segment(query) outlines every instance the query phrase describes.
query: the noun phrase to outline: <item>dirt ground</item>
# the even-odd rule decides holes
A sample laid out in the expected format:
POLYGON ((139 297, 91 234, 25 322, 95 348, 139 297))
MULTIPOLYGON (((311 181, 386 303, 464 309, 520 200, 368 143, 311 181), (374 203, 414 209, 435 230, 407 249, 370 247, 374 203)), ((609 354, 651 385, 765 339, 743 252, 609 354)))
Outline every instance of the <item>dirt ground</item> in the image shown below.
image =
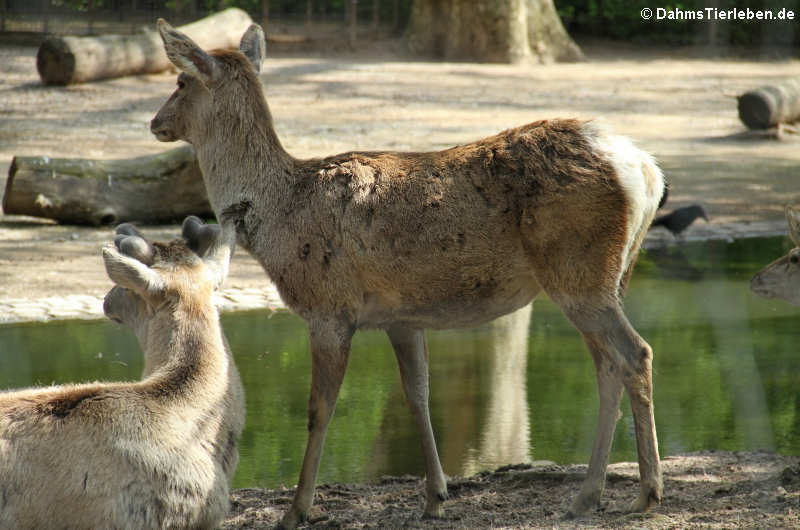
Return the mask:
MULTIPOLYGON (((575 528, 685 529, 694 528, 800 528, 800 458, 757 453, 703 452, 663 459, 664 494, 663 503, 644 514, 628 514, 624 509, 635 497, 638 490, 638 472, 635 464, 623 463, 610 465, 606 489, 599 509, 577 520, 562 519, 582 480, 585 466, 560 466, 545 462, 507 467, 466 478, 452 478, 449 483, 449 494, 444 519, 423 519, 424 493, 422 480, 416 477, 385 477, 371 484, 331 484, 318 487, 316 501, 309 515, 309 528, 422 528, 426 529, 575 528)), ((232 495, 232 512, 222 527, 228 529, 270 528, 276 524, 291 502, 293 489, 271 490, 242 489, 232 495)))
MULTIPOLYGON (((673 186, 666 210, 698 201, 708 209, 712 222, 690 228, 687 239, 783 233, 782 205, 800 201, 798 141, 791 137, 781 142, 746 135, 737 118, 734 94, 800 73, 800 61, 706 56, 703 50, 658 50, 604 43, 583 42, 587 63, 519 66, 420 62, 405 57, 397 40, 370 45, 368 54, 336 50, 271 53, 262 75, 278 132, 287 150, 298 157, 322 156, 353 149, 431 150, 445 148, 538 119, 563 116, 599 118, 657 156, 673 186)), ((634 464, 613 465, 602 509, 576 522, 559 520, 579 485, 581 466, 526 465, 451 481, 445 520, 421 520, 422 484, 418 478, 386 478, 372 484, 320 486, 310 525, 316 528, 474 528, 533 527, 658 528, 724 527, 800 528, 800 459, 766 454, 705 453, 665 458, 665 502, 647 515, 624 515, 615 506, 633 500, 637 489, 634 464)), ((171 73, 126 78, 64 88, 41 86, 35 68, 36 47, 0 45, 0 190, 14 155, 111 159, 157 153, 169 147, 154 141, 148 130, 149 121, 174 88, 175 76, 171 73)), ((103 271, 99 247, 111 239, 111 229, 63 226, 38 219, 0 215, 0 322, 101 316, 100 301, 110 285, 103 271)), ((269 282, 251 257, 236 255, 221 301, 228 309, 281 305, 269 282)), ((272 526, 291 502, 291 489, 269 491, 241 490, 233 494, 233 510, 225 528, 263 528, 272 526)), ((145 228, 155 238, 172 237, 177 226, 145 228)), ((647 236, 650 246, 672 241, 660 228, 647 236)))

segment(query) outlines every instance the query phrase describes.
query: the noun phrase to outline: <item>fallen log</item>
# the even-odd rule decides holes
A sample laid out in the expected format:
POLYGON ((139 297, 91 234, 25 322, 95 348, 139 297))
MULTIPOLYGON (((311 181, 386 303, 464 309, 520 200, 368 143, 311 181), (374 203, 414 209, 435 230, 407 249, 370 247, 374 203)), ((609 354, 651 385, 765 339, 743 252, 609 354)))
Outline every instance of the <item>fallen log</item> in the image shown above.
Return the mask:
POLYGON ((111 225, 127 221, 155 223, 179 220, 188 215, 212 216, 200 170, 192 146, 184 146, 155 155, 119 160, 101 160, 40 157, 14 157, 11 164, 2 203, 4 213, 50 218, 62 223, 97 225, 111 225))
POLYGON ((782 123, 792 123, 800 120, 800 79, 791 79, 779 84, 766 86, 746 92, 738 97, 738 111, 740 119, 748 128, 757 130, 770 128, 782 123))
MULTIPOLYGON (((106 35, 94 37, 78 37, 70 36, 49 38, 42 43, 37 54, 37 69, 43 84, 65 85, 110 78, 160 72, 170 67, 162 42, 157 32, 146 29, 143 33, 135 35, 106 35)), ((252 22, 248 14, 240 9, 230 8, 178 28, 205 49, 237 47, 243 34, 252 22)))

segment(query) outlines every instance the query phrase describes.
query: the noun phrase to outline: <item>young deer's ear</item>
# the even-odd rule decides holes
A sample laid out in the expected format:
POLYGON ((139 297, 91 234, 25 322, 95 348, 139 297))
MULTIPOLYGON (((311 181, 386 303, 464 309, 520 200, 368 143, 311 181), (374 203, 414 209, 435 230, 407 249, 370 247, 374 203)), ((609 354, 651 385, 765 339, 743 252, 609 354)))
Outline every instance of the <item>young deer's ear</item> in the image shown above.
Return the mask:
POLYGON ((235 227, 233 223, 228 223, 223 226, 218 224, 204 224, 198 217, 190 216, 184 220, 182 228, 182 236, 186 241, 189 248, 202 258, 207 267, 212 271, 215 288, 219 288, 228 276, 229 263, 234 251, 236 239, 235 227))
POLYGON ((199 79, 207 86, 215 82, 219 76, 219 67, 215 59, 204 51, 186 35, 176 30, 163 19, 159 18, 157 22, 157 26, 164 45, 167 56, 172 63, 180 70, 199 79))
POLYGON ((146 265, 136 259, 123 255, 112 244, 102 249, 105 266, 109 278, 116 284, 122 287, 127 288, 143 296, 148 296, 160 293, 164 290, 165 286, 161 277, 146 265))
POLYGON ((800 211, 791 206, 787 205, 785 209, 785 213, 788 225, 790 237, 796 246, 800 248, 800 211))
POLYGON ((264 33, 261 27, 256 24, 252 24, 244 34, 241 40, 239 48, 242 53, 246 56, 257 73, 260 73, 262 63, 266 53, 266 43, 264 33))

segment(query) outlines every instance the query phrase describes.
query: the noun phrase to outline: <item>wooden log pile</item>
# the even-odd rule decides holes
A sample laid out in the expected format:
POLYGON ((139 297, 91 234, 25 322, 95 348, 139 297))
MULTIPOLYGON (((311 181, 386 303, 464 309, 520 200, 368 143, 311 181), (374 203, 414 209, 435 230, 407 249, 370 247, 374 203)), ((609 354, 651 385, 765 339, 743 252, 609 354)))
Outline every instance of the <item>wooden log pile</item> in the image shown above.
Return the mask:
POLYGON ((181 220, 188 215, 213 216, 207 197, 200 169, 192 147, 187 145, 155 155, 118 160, 103 160, 38 157, 14 157, 10 168, 2 203, 3 213, 50 218, 63 223, 98 225, 111 225, 127 221, 135 221, 153 223, 181 220))
MULTIPOLYGON (((42 83, 49 85, 65 85, 125 76, 161 72, 170 67, 162 42, 157 32, 148 30, 136 35, 108 35, 85 37, 52 37, 42 43, 37 54, 37 67, 42 83)), ((193 39, 202 49, 236 48, 243 34, 252 22, 248 14, 240 9, 230 8, 178 28, 193 39)))
POLYGON ((746 92, 738 97, 738 112, 740 119, 749 129, 758 130, 768 129, 777 127, 781 124, 789 124, 800 121, 800 79, 789 79, 781 83, 762 87, 746 92))

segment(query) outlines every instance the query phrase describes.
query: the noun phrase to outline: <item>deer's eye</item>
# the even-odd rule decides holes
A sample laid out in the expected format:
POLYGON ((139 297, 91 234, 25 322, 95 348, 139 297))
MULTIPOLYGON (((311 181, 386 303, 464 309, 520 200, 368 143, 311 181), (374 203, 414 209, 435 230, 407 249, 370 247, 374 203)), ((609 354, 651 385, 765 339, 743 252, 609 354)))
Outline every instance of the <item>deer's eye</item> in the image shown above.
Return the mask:
POLYGON ((793 255, 791 256, 790 257, 790 262, 793 264, 797 264, 800 259, 797 255, 793 255))
POLYGON ((177 83, 177 84, 179 90, 184 88, 185 86, 185 82, 181 80, 180 79, 177 83))

